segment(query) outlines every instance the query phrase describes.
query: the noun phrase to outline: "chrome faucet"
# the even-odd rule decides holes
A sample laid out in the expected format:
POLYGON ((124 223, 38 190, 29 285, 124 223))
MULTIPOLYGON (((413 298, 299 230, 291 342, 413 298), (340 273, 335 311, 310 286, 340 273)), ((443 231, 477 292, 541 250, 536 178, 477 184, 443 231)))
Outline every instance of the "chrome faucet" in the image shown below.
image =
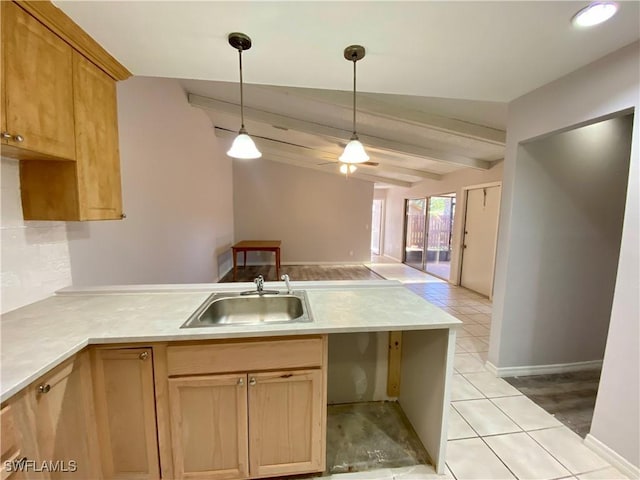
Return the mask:
POLYGON ((256 290, 258 294, 262 294, 264 290, 264 279, 262 275, 259 275, 258 277, 254 279, 254 283, 256 284, 256 290))
POLYGON ((240 293, 240 295, 254 295, 256 294, 260 296, 267 294, 276 294, 280 293, 276 290, 264 290, 264 276, 260 275, 253 280, 256 285, 256 290, 246 291, 240 293))
POLYGON ((289 274, 284 274, 281 276, 281 280, 282 280, 285 282, 287 290, 287 294, 291 295, 292 294, 292 290, 290 284, 290 279, 288 275, 289 274))

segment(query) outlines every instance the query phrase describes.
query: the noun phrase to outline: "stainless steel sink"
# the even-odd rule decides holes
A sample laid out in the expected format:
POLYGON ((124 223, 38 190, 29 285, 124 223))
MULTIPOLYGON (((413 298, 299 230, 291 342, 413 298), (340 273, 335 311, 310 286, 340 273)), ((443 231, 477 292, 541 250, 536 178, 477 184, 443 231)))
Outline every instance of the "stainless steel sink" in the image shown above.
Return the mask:
POLYGON ((257 325, 262 324, 312 322, 305 291, 295 291, 290 294, 284 293, 259 295, 255 294, 245 295, 238 293, 220 293, 212 294, 191 316, 180 328, 192 328, 231 325, 257 325))

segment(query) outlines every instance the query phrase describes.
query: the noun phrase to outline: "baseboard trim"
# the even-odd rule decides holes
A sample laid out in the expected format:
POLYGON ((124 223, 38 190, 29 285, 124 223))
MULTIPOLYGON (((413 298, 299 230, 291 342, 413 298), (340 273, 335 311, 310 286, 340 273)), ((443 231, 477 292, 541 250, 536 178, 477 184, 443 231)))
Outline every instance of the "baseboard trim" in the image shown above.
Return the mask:
POLYGON ((293 266, 300 265, 325 265, 332 266, 330 265, 341 266, 347 265, 360 266, 367 266, 364 264, 369 262, 367 261, 361 261, 351 260, 353 261, 331 262, 281 262, 281 265, 289 265, 293 266))
POLYGON ((486 368, 497 377, 529 376, 534 375, 553 374, 575 372, 579 371, 601 369, 602 365, 602 360, 595 360, 591 361, 577 362, 572 363, 528 366, 508 367, 498 367, 488 361, 485 364, 486 368))
POLYGON ((486 369, 497 377, 499 377, 498 370, 498 369, 493 363, 488 360, 485 363, 485 367, 486 369))
POLYGON ((640 478, 640 468, 634 465, 612 449, 588 433, 583 443, 588 447, 603 458, 608 461, 611 465, 630 478, 640 478))
MULTIPOLYGON (((297 261, 293 261, 281 262, 281 266, 312 266, 316 265, 339 266, 349 265, 358 266, 364 266, 370 262, 369 260, 363 261, 351 260, 353 261, 331 262, 321 261, 317 262, 297 261)), ((275 267, 275 263, 272 261, 263 262, 250 260, 245 264, 248 266, 254 266, 275 267)), ((242 268, 243 264, 242 260, 238 260, 238 268, 242 268)))
POLYGON ((221 274, 215 281, 215 283, 219 282, 221 279, 225 277, 228 273, 232 272, 233 268, 231 265, 223 274, 221 274))

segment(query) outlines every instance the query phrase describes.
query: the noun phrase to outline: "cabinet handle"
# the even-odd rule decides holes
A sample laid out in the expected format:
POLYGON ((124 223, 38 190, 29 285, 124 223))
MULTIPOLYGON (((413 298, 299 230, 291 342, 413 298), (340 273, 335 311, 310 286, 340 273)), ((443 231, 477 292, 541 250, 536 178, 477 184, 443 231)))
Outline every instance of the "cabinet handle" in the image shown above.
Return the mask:
POLYGON ((237 384, 240 386, 244 386, 244 378, 240 377, 242 378, 239 378, 237 384))
POLYGON ((121 220, 122 219, 128 218, 127 217, 126 213, 121 213, 120 218, 121 216, 121 220))
POLYGON ((250 385, 253 386, 257 384, 256 379, 252 377, 249 382, 250 385))
POLYGON ((39 393, 44 394, 45 394, 49 392, 51 388, 50 384, 43 384, 45 385, 40 385, 38 388, 39 393))
POLYGON ((145 352, 140 353, 139 357, 141 360, 145 360, 148 359, 149 356, 149 352, 147 351, 143 351, 145 352))
POLYGON ((12 139, 17 142, 21 143, 25 140, 23 136, 19 134, 15 135, 11 135, 10 133, 6 132, 0 132, 0 137, 3 139, 11 140, 12 139))

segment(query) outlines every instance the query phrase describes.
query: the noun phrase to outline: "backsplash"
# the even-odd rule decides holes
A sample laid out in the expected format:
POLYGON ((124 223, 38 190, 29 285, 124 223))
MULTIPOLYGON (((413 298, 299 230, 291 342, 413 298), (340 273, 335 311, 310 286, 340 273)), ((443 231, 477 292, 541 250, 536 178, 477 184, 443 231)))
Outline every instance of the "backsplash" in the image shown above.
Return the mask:
POLYGON ((1 211, 0 220, 1 248, 0 277, 1 281, 0 310, 5 312, 47 297, 58 289, 71 285, 71 275, 69 247, 65 222, 51 222, 35 221, 25 222, 22 218, 19 178, 19 163, 15 160, 2 158, 0 174, 1 211))

